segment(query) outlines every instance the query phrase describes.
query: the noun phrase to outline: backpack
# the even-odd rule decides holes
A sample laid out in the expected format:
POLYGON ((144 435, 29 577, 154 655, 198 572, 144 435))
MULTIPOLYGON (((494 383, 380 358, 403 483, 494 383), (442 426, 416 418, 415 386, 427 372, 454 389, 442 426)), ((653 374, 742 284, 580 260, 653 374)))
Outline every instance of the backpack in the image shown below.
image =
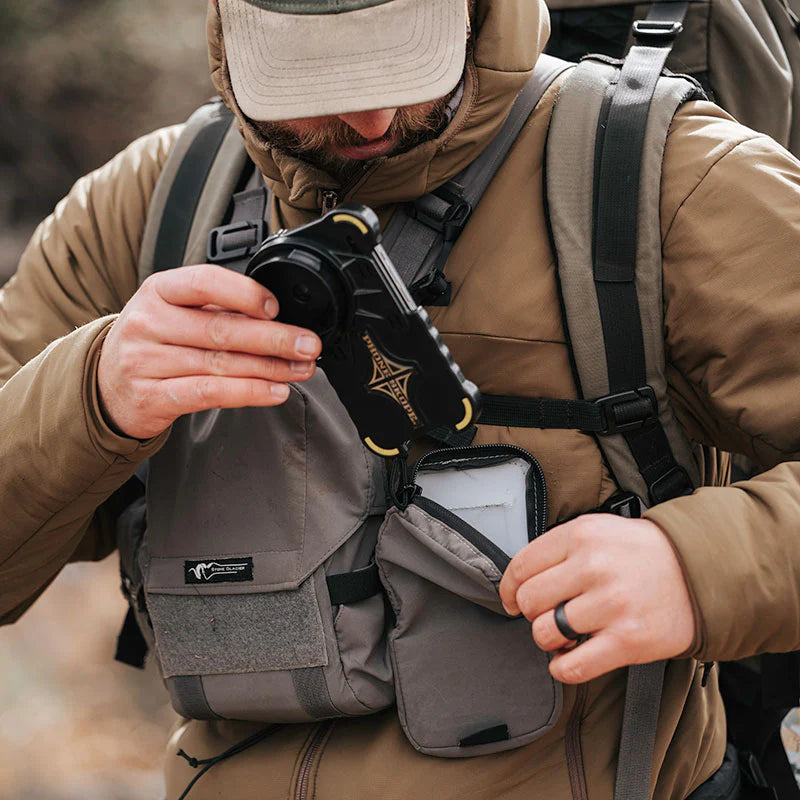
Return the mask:
MULTIPOLYGON (((582 400, 554 400, 485 396, 481 424, 578 429, 596 436, 621 491, 599 511, 638 517, 642 508, 692 491, 699 482, 696 460, 667 403, 662 326, 660 223, 647 209, 658 207, 661 161, 670 121, 683 102, 705 96, 696 81, 661 75, 673 37, 668 35, 651 35, 646 47, 634 47, 624 64, 606 58, 582 63, 566 81, 554 110, 547 153, 547 197, 568 328, 582 400), (613 177, 622 173, 635 176, 624 189, 613 177), (595 259, 591 237, 595 222, 598 232, 595 259), (610 102, 602 102, 612 84, 617 86, 610 102), (598 358, 598 343, 604 343, 605 358, 598 358)), ((169 159, 154 194, 142 248, 141 275, 145 278, 157 263, 162 269, 206 260, 240 268, 263 239, 268 196, 257 175, 247 170, 242 143, 229 113, 216 101, 195 113, 169 159)), ((449 292, 444 270, 447 254, 539 98, 551 81, 572 65, 544 56, 525 95, 515 106, 501 134, 462 175, 396 213, 385 233, 385 246, 418 302, 446 304, 449 292)), ((630 667, 615 795, 616 800, 644 800, 649 796, 650 768, 665 664, 630 667)), ((132 607, 119 641, 118 656, 143 663, 140 629, 149 634, 148 608, 136 557, 144 526, 140 513, 119 537, 124 586, 132 607)), ((438 439, 447 446, 464 448, 475 431, 441 431, 438 439)), ((364 600, 363 587, 344 577, 341 592, 364 600)), ((722 782, 730 792, 737 759, 729 754, 722 782)), ((471 744, 486 747, 493 744, 482 730, 471 744)), ((755 786, 761 778, 756 766, 745 774, 755 786)), ((376 592, 374 570, 361 581, 376 592)), ((202 686, 192 685, 193 695, 202 698, 202 686)))
POLYGON ((629 0, 546 0, 551 13, 552 31, 546 53, 576 61, 588 53, 599 53, 621 59, 634 41, 634 20, 638 20, 639 33, 646 35, 648 21, 666 27, 670 22, 682 24, 682 30, 675 34, 674 47, 666 66, 675 73, 690 75, 700 83, 710 98, 745 125, 768 135, 800 157, 800 0, 703 0, 648 2, 629 0))

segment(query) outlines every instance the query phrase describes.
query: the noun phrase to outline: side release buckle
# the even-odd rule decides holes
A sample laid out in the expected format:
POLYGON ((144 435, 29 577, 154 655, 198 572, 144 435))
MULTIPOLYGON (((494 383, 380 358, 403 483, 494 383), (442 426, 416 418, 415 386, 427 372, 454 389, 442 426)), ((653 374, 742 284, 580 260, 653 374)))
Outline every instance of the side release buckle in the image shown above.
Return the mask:
POLYGON ((671 45, 684 28, 683 24, 679 21, 636 20, 633 25, 633 35, 638 45, 661 47, 671 45))
POLYGON ((597 433, 601 435, 610 435, 640 429, 656 421, 658 417, 658 405, 654 389, 648 385, 637 389, 602 397, 593 401, 600 410, 604 428, 597 433))
POLYGON ((266 237, 267 230, 265 220, 255 222, 246 220, 217 227, 210 231, 207 244, 207 259, 209 263, 218 264, 223 264, 254 255, 266 237))

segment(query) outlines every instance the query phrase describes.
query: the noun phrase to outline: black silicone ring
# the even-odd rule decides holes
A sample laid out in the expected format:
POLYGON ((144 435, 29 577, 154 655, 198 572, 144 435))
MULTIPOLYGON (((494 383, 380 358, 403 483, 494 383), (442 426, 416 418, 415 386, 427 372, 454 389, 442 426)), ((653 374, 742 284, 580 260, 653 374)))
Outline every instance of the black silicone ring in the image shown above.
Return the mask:
POLYGON ((562 635, 570 641, 577 641, 581 638, 582 634, 577 633, 571 626, 568 621, 566 616, 565 609, 566 601, 563 601, 556 606, 554 612, 555 624, 562 635))

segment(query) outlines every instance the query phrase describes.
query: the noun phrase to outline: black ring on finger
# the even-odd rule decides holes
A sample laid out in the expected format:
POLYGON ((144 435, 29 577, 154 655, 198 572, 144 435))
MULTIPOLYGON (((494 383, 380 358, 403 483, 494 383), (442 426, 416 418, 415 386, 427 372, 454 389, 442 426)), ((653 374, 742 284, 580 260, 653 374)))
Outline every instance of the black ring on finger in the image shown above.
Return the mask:
POLYGON ((561 634, 570 641, 578 641, 582 635, 574 630, 569 623, 566 616, 565 610, 566 600, 558 604, 554 610, 554 617, 556 626, 561 634))

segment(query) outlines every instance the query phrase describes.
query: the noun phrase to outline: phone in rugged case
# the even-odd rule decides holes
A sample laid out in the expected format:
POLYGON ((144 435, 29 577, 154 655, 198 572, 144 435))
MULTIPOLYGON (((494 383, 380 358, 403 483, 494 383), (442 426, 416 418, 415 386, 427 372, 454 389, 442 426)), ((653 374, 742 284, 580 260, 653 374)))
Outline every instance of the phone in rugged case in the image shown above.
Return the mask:
POLYGON ((442 426, 463 430, 478 417, 481 397, 475 385, 465 379, 424 309, 415 304, 382 246, 379 222, 373 211, 362 205, 348 204, 324 215, 321 219, 289 232, 281 230, 267 239, 249 263, 246 273, 274 293, 280 305, 279 321, 311 329, 322 338, 323 348, 319 363, 343 403, 367 446, 380 455, 395 456, 406 442, 442 426))

